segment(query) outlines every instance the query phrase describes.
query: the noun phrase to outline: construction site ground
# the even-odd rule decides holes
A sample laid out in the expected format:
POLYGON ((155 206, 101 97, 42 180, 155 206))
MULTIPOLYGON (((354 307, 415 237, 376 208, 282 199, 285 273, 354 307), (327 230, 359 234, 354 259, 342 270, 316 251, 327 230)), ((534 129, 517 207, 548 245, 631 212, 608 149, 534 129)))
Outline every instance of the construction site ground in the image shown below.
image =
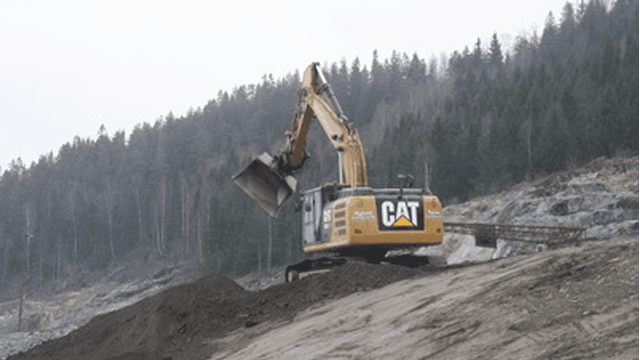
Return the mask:
POLYGON ((549 359, 638 359, 638 235, 605 239, 583 239, 549 250, 484 262, 452 265, 427 265, 414 269, 391 265, 347 264, 330 272, 307 277, 297 282, 280 284, 258 291, 247 291, 231 279, 220 275, 209 275, 194 282, 175 286, 123 309, 98 316, 65 337, 44 344, 9 359, 172 359, 549 359))

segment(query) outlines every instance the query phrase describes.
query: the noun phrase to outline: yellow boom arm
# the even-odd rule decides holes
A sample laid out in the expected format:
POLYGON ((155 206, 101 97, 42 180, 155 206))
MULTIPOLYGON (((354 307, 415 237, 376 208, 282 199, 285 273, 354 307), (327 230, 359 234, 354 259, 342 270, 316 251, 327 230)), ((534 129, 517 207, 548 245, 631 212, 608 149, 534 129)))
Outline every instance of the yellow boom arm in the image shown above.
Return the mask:
POLYGON ((368 181, 366 160, 363 146, 360 140, 357 129, 351 125, 342 110, 330 86, 325 80, 319 68, 319 63, 313 63, 305 71, 299 93, 299 100, 296 113, 293 120, 291 131, 285 133, 287 140, 282 154, 290 155, 290 168, 298 168, 303 157, 303 153, 307 134, 311 120, 315 115, 331 143, 338 153, 340 164, 339 183, 351 186, 367 186, 368 181))
POLYGON ((367 168, 364 150, 356 128, 351 125, 342 110, 330 86, 324 78, 317 63, 313 63, 305 70, 299 92, 299 98, 291 129, 285 132, 285 144, 281 152, 272 157, 265 153, 256 158, 242 171, 231 178, 272 217, 276 216, 281 205, 296 191, 297 181, 292 175, 293 171, 301 168, 307 156, 304 149, 311 119, 315 116, 338 154, 339 166, 339 184, 357 187, 368 186, 367 168))

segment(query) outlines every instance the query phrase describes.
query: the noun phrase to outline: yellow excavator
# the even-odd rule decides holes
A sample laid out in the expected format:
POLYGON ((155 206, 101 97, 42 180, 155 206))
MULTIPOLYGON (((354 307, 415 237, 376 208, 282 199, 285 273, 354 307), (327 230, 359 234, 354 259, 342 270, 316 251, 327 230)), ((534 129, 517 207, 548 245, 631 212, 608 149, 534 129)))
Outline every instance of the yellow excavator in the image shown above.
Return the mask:
POLYGON ((297 181, 293 173, 301 168, 308 156, 304 150, 307 135, 312 119, 316 118, 338 154, 338 181, 300 192, 301 204, 302 250, 310 257, 301 263, 289 266, 284 273, 287 281, 297 280, 302 273, 329 268, 346 263, 351 259, 360 259, 373 263, 391 260, 386 257, 387 251, 441 244, 444 236, 441 202, 427 189, 412 188, 411 175, 399 175, 399 188, 373 188, 368 185, 367 168, 364 149, 357 130, 344 114, 330 86, 324 78, 318 63, 312 63, 305 71, 298 93, 299 98, 290 130, 285 132, 285 144, 279 153, 273 156, 265 153, 257 157, 243 170, 231 179, 251 197, 272 217, 276 217, 280 208, 297 190, 297 181))

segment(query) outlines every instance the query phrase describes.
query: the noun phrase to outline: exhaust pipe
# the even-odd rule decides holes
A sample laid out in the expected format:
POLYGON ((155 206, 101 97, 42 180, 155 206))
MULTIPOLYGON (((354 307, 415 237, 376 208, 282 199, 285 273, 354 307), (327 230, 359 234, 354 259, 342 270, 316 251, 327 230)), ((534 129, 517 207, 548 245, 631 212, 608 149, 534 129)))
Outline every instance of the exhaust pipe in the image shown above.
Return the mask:
POLYGON ((297 185, 297 181, 293 176, 280 173, 275 166, 275 160, 268 153, 264 153, 255 159, 243 170, 239 173, 233 176, 232 179, 242 190, 252 198, 273 218, 277 216, 279 209, 290 196, 296 191, 297 185))

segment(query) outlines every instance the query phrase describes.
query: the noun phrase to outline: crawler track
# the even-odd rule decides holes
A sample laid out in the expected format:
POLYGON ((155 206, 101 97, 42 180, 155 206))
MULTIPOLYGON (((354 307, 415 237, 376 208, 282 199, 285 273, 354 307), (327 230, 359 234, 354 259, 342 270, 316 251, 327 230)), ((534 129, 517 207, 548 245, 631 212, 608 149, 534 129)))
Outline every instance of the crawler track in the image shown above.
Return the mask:
POLYGON ((398 265, 409 268, 416 268, 430 263, 429 259, 424 256, 418 256, 410 254, 402 254, 401 255, 373 258, 369 258, 353 256, 327 256, 316 259, 307 259, 297 264, 288 266, 285 271, 285 278, 286 282, 292 282, 309 275, 326 272, 336 267, 351 263, 358 264, 358 263, 385 264, 389 264, 398 265))

